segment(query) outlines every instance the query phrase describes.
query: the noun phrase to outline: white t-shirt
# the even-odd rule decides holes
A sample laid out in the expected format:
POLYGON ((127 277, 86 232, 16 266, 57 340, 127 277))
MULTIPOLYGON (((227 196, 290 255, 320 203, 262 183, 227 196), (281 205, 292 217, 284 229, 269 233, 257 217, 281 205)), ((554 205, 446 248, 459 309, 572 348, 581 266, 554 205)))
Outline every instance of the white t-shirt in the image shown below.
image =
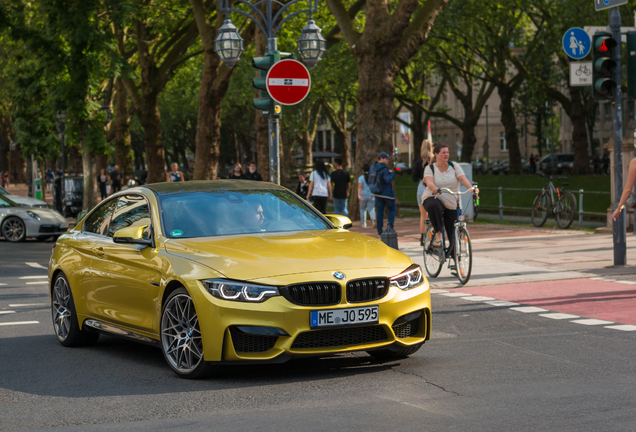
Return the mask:
POLYGON ((328 191, 328 187, 327 183, 331 180, 329 176, 325 179, 321 177, 317 171, 313 171, 310 176, 310 180, 313 184, 312 196, 329 197, 328 191))
MULTIPOLYGON (((459 192, 460 184, 458 178, 465 174, 459 164, 453 163, 453 168, 450 167, 451 162, 449 162, 449 167, 443 174, 436 165, 435 168, 435 174, 433 175, 430 165, 425 168, 424 175, 424 180, 428 177, 434 177, 434 182, 437 188, 448 188, 455 192, 459 192)), ((438 198, 446 208, 453 210, 457 208, 457 202, 455 197, 446 193, 442 193, 438 198)), ((424 192, 422 202, 428 198, 433 197, 433 191, 428 187, 424 192)))

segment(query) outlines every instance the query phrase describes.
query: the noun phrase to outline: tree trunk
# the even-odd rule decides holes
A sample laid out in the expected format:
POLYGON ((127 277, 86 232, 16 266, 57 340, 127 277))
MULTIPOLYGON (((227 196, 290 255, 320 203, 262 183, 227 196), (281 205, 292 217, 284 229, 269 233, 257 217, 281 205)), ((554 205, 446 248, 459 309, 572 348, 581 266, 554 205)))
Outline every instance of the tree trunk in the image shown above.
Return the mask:
POLYGON ((129 127, 130 119, 128 111, 128 95, 120 79, 115 80, 116 95, 115 93, 115 116, 113 125, 115 132, 113 142, 115 149, 115 160, 121 171, 123 178, 132 174, 131 144, 131 140, 129 127))
POLYGON ((142 107, 139 119, 144 130, 143 134, 148 168, 148 183, 166 182, 166 169, 165 154, 162 137, 161 128, 161 119, 158 104, 158 96, 152 93, 142 96, 142 107))
POLYGON ((82 154, 83 174, 84 185, 83 198, 83 210, 90 210, 98 201, 96 175, 97 177, 95 158, 94 154, 85 148, 82 154))
POLYGON ((475 128, 477 124, 478 117, 474 117, 476 118, 466 116, 463 123, 462 132, 462 147, 461 162, 471 163, 474 150, 477 140, 475 132, 475 128))
POLYGON ((510 164, 509 169, 511 174, 522 174, 521 155, 519 147, 518 134, 516 123, 516 118, 514 114, 513 105, 514 92, 506 85, 497 86, 501 102, 500 108, 501 110, 501 121, 504 126, 505 132, 505 137, 508 150, 510 164))
POLYGON ((581 87, 570 87, 571 109, 570 118, 572 122, 572 139, 575 155, 573 170, 573 174, 580 175, 585 174, 589 174, 589 164, 588 143, 587 128, 585 119, 586 117, 585 109, 583 105, 581 87))
POLYGON ((422 142, 426 139, 425 124, 422 122, 423 118, 423 112, 417 105, 413 105, 410 110, 413 117, 411 122, 412 126, 411 129, 413 133, 413 139, 412 146, 413 150, 412 159, 412 165, 414 165, 416 161, 420 159, 421 155, 421 150, 422 142))

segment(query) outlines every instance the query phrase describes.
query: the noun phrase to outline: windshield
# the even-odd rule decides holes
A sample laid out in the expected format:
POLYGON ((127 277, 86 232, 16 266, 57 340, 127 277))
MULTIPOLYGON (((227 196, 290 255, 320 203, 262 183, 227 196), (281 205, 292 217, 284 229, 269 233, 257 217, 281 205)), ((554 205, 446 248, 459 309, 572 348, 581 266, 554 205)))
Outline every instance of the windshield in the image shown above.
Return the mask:
POLYGON ((202 192, 164 196, 160 197, 160 203, 165 236, 169 238, 185 238, 279 232, 321 230, 333 228, 322 217, 289 192, 277 190, 241 190, 231 191, 202 192))

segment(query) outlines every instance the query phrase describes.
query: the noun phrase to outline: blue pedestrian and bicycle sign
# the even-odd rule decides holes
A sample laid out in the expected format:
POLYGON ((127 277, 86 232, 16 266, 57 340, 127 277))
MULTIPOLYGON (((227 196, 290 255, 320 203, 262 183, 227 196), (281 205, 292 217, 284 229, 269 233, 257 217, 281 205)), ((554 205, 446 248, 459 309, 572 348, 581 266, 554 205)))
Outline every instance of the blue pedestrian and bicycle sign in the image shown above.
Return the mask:
POLYGON ((591 41, 589 36, 583 29, 574 27, 566 31, 563 38, 563 48, 568 56, 574 59, 582 59, 587 56, 591 49, 591 41))

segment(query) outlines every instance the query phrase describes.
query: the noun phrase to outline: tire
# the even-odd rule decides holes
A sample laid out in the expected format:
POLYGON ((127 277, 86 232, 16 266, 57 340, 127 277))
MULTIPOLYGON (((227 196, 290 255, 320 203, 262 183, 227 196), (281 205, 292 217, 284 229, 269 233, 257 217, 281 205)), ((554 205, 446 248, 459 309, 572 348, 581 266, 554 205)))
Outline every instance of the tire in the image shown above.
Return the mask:
POLYGON ((559 200, 556 205, 556 218, 557 224, 560 228, 565 229, 569 228, 571 225, 573 223, 576 211, 576 200, 575 195, 568 191, 563 191, 559 200))
POLYGON ((435 236, 435 233, 432 225, 428 225, 426 231, 424 239, 423 255, 425 267, 429 277, 434 278, 438 276, 441 271, 444 261, 442 247, 433 247, 432 243, 435 236))
POLYGON ((541 192, 534 200, 531 212, 531 216, 532 222, 535 227, 540 227, 544 225, 547 219, 549 206, 549 200, 548 195, 543 192, 541 192))
POLYGON ((5 219, 2 225, 2 235, 7 241, 14 242, 23 242, 26 238, 26 227, 22 219, 18 217, 12 216, 5 219))
POLYGON ((469 233, 464 227, 460 227, 457 231, 457 236, 455 240, 454 256, 457 276, 461 284, 464 285, 469 281, 471 275, 472 265, 472 250, 469 233))
POLYGON ((422 343, 415 345, 402 348, 398 350, 382 349, 381 350, 367 351, 367 354, 375 358, 382 360, 390 360, 404 358, 409 356, 413 354, 419 350, 423 346, 423 341, 422 343))
POLYGON ((160 325, 161 337, 161 347, 164 357, 171 368, 177 375, 183 378, 194 379, 206 377, 212 372, 212 366, 203 359, 203 349, 201 333, 195 308, 191 297, 185 288, 179 288, 170 294, 163 305, 160 325))
POLYGON ((51 308, 53 325, 55 334, 59 342, 66 347, 74 347, 88 345, 95 343, 99 337, 98 333, 80 330, 79 327, 71 288, 66 277, 63 273, 59 273, 55 280, 51 294, 51 308))

